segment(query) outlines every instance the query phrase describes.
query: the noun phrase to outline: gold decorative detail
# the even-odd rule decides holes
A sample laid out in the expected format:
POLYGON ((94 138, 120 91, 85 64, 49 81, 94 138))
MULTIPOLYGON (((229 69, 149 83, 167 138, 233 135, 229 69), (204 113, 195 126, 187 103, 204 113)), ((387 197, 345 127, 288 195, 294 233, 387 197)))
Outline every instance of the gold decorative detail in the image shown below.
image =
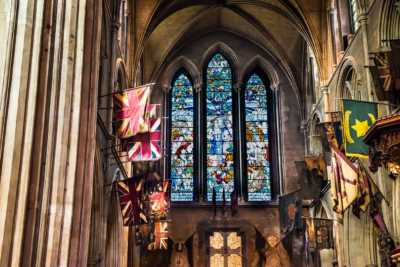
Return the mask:
POLYGON ((228 235, 228 247, 233 250, 240 248, 241 248, 241 243, 242 241, 240 236, 238 236, 236 232, 233 232, 228 235))
POLYGON ((347 143, 352 144, 354 143, 354 141, 351 136, 350 129, 350 117, 352 112, 351 111, 347 111, 345 112, 344 125, 343 123, 344 130, 344 134, 347 141, 347 143))
POLYGON ((242 259, 240 255, 236 254, 232 254, 228 256, 228 267, 242 267, 242 259))
POLYGON ((355 123, 352 127, 356 132, 356 134, 358 138, 364 136, 368 130, 369 129, 368 120, 360 121, 356 119, 355 122, 355 123))
POLYGON ((220 267, 224 266, 224 259, 223 255, 219 254, 216 254, 210 257, 210 267, 220 267))
POLYGON ((210 247, 214 249, 219 249, 223 248, 224 244, 224 239, 222 233, 218 232, 214 232, 214 235, 212 236, 210 236, 210 247))

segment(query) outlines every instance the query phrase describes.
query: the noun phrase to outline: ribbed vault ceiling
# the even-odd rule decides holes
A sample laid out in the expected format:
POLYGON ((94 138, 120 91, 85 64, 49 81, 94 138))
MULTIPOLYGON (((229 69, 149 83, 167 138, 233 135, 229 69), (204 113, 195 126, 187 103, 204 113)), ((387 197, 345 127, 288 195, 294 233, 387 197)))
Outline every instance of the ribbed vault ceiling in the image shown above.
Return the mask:
POLYGON ((304 43, 308 44, 318 56, 318 38, 313 38, 312 31, 316 31, 321 27, 319 17, 322 9, 320 0, 289 0, 257 0, 247 1, 233 0, 229 1, 207 0, 196 0, 192 1, 178 0, 169 0, 161 1, 148 22, 142 37, 141 51, 145 64, 145 77, 149 78, 165 59, 177 46, 182 45, 182 40, 192 39, 203 32, 223 29, 242 36, 273 53, 275 57, 290 67, 295 77, 299 74, 301 66, 299 59, 304 50, 304 43))

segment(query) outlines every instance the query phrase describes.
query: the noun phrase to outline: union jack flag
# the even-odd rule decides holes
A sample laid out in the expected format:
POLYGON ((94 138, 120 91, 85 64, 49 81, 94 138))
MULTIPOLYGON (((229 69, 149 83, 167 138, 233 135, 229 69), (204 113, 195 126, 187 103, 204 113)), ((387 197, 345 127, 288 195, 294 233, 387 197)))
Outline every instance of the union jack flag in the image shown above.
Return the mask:
POLYGON ((122 139, 128 138, 133 136, 139 133, 148 131, 146 120, 146 110, 148 103, 151 90, 150 89, 150 85, 146 85, 133 90, 129 90, 119 93, 113 94, 114 104, 114 116, 113 121, 115 130, 118 137, 122 139))
POLYGON ((148 119, 149 131, 145 133, 141 133, 131 138, 128 142, 127 149, 128 153, 128 157, 130 161, 154 161, 160 159, 162 155, 161 150, 161 119, 156 117, 156 108, 160 105, 153 104, 149 104, 149 108, 147 112, 150 118, 148 119))
POLYGON ((154 224, 154 242, 153 242, 148 245, 148 249, 151 250, 167 250, 168 248, 168 222, 166 221, 156 221, 154 224))
POLYGON ((124 180, 116 182, 116 186, 119 198, 122 216, 123 218, 123 225, 126 226, 136 225, 143 222, 147 222, 147 218, 143 213, 141 206, 142 206, 141 202, 139 198, 139 193, 134 179, 127 179, 129 180, 124 180))

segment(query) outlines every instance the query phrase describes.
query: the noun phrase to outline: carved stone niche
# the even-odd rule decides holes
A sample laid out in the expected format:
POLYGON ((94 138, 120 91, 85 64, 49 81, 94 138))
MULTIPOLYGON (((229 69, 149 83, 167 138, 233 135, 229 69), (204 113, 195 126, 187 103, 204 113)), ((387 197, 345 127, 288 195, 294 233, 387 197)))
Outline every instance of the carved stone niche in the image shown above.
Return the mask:
POLYGON ((373 124, 363 139, 365 143, 370 146, 369 153, 370 167, 369 167, 372 172, 376 172, 380 166, 387 168, 390 173, 390 177, 395 179, 400 176, 400 112, 388 116, 382 117, 373 124))

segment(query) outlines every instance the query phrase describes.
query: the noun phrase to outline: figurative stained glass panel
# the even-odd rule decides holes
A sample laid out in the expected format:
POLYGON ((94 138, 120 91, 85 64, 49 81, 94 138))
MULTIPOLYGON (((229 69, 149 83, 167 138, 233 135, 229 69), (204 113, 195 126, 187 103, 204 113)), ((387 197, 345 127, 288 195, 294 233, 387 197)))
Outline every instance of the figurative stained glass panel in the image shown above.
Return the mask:
POLYGON ((230 192, 232 192, 234 187, 233 132, 232 123, 232 76, 231 69, 228 62, 221 54, 218 53, 213 56, 208 65, 207 70, 206 110, 206 121, 207 125, 206 129, 207 149, 206 153, 207 157, 207 200, 212 202, 212 194, 213 188, 215 188, 217 201, 221 201, 223 197, 223 190, 225 190, 226 201, 230 201, 230 192))
POLYGON ((174 81, 172 90, 171 123, 171 163, 170 178, 172 182, 171 189, 171 201, 193 201, 193 181, 194 171, 193 167, 194 127, 194 97, 192 84, 185 74, 180 74, 174 81))
POLYGON ((270 148, 269 137, 268 112, 268 98, 267 89, 261 79, 257 74, 253 74, 249 79, 246 86, 245 95, 245 108, 246 130, 247 162, 248 192, 248 201, 266 201, 271 200, 270 160, 269 146, 270 148))

